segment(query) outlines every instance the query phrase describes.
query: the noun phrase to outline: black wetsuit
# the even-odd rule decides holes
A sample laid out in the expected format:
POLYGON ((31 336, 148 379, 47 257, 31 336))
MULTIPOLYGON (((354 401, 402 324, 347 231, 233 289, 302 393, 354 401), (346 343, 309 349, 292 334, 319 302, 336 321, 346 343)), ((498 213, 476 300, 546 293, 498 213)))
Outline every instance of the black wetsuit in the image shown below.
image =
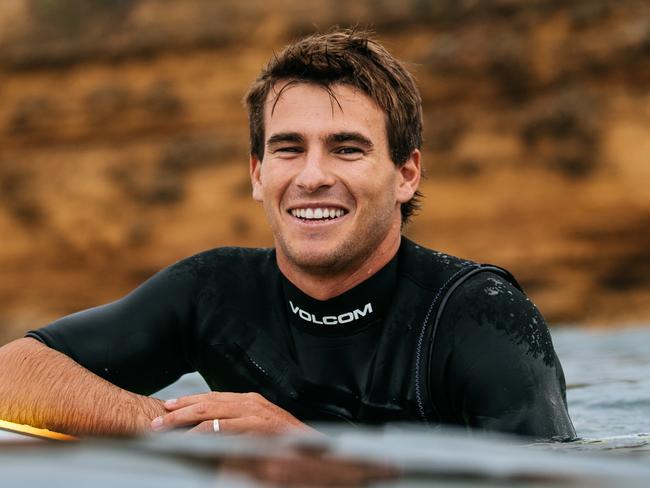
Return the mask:
POLYGON ((566 409, 564 377, 543 318, 506 271, 476 264, 422 248, 404 238, 398 254, 383 269, 353 289, 324 303, 305 295, 280 273, 272 249, 219 248, 193 256, 164 269, 120 301, 64 317, 48 326, 27 334, 66 354, 96 374, 121 387, 142 394, 152 394, 189 371, 198 371, 213 390, 241 392, 256 391, 304 421, 340 420, 374 424, 398 421, 419 421, 434 426, 443 423, 529 435, 538 438, 572 438, 575 433, 566 409))

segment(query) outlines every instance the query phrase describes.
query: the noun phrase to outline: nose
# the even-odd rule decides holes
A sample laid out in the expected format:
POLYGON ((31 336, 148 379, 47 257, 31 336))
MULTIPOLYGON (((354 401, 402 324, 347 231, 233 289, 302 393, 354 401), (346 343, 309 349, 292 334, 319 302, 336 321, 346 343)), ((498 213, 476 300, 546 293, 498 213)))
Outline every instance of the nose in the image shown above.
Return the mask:
POLYGON ((295 184, 302 189, 309 193, 314 193, 320 189, 333 186, 335 182, 334 176, 328 169, 326 160, 326 156, 319 151, 313 151, 306 154, 303 165, 295 178, 295 184))

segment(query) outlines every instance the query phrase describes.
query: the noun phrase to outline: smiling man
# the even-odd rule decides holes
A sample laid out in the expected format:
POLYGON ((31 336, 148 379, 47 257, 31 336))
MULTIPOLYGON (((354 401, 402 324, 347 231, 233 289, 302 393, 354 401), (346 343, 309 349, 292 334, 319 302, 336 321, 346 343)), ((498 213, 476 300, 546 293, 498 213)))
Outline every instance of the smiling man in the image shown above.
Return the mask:
POLYGON ((386 264, 396 254, 400 244, 401 206, 413 198, 420 179, 420 154, 416 147, 398 167, 391 159, 384 112, 375 102, 356 87, 339 83, 334 84, 327 89, 314 83, 280 80, 271 87, 264 115, 264 128, 267 138, 262 152, 255 151, 251 157, 251 172, 254 198, 263 204, 275 237, 277 262, 284 276, 308 295, 320 300, 326 300, 341 294, 367 279, 386 264))
POLYGON ((190 257, 163 270, 120 301, 63 318, 0 349, 0 418, 71 433, 119 434, 177 428, 208 432, 271 434, 310 429, 311 422, 336 420, 360 425, 413 420, 431 426, 444 423, 544 438, 573 438, 575 434, 566 407, 564 378, 544 320, 507 271, 493 266, 480 265, 420 247, 403 237, 400 231, 417 206, 422 120, 420 95, 408 70, 365 32, 341 30, 322 35, 312 35, 291 45, 269 62, 247 94, 251 140, 250 172, 254 198, 262 203, 276 242, 274 249, 219 248, 190 257), (213 391, 165 402, 147 396, 190 371, 199 371, 213 391))

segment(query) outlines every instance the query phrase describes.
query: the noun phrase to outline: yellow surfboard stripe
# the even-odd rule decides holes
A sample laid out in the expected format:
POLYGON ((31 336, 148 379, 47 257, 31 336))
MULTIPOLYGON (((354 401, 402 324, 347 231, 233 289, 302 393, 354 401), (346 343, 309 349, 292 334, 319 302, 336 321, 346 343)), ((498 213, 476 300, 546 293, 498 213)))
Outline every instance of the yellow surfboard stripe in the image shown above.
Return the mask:
POLYGON ((42 438, 64 441, 73 441, 78 439, 73 436, 52 431, 45 429, 38 428, 23 424, 18 424, 0 419, 0 429, 4 429, 10 431, 24 434, 42 438))

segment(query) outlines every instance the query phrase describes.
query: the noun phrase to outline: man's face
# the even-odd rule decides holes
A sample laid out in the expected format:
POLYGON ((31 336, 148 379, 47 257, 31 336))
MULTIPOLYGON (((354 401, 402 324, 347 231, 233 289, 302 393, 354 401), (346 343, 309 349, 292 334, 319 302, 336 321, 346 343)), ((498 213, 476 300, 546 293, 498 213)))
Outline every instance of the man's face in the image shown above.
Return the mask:
POLYGON ((415 151, 405 166, 398 169, 390 159, 384 113, 368 96, 348 85, 331 86, 334 98, 321 86, 304 83, 291 84, 282 90, 285 83, 278 83, 270 94, 265 107, 265 148, 263 161, 251 157, 251 175, 254 199, 262 202, 273 232, 279 261, 299 269, 328 274, 361 266, 388 241, 399 241, 401 220, 400 205, 412 197, 419 181, 419 153, 415 151))

